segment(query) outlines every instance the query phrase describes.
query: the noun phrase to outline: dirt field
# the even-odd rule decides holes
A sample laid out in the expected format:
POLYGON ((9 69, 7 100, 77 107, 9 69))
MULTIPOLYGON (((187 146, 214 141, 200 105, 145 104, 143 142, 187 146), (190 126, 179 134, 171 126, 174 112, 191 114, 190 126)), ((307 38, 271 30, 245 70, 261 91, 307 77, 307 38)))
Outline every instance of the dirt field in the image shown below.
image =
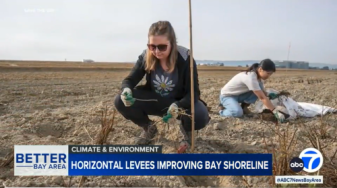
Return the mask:
MULTIPOLYGON (((15 144, 69 145, 74 144, 91 144, 100 128, 100 112, 106 104, 112 110, 114 98, 117 94, 123 78, 127 75, 131 65, 127 64, 93 64, 71 63, 0 62, 0 165, 4 160, 15 144)), ((197 134, 195 153, 265 153, 274 148, 279 149, 283 142, 295 146, 288 159, 298 156, 301 151, 308 147, 313 147, 306 133, 311 126, 319 130, 318 135, 320 146, 328 160, 324 161, 323 167, 330 167, 321 170, 320 174, 324 175, 325 186, 332 186, 336 181, 337 171, 327 171, 336 168, 337 160, 334 156, 337 146, 336 135, 337 121, 337 114, 327 115, 323 118, 302 119, 277 126, 273 123, 255 118, 219 118, 217 108, 219 91, 222 86, 233 76, 238 72, 239 68, 218 67, 199 67, 199 80, 203 98, 212 109, 211 115, 212 119, 208 126, 197 134), (281 133, 287 132, 294 133, 298 127, 294 141, 288 138, 282 141, 274 131, 275 127, 279 127, 281 133)), ((293 99, 299 102, 305 102, 319 104, 337 108, 336 90, 337 78, 337 71, 318 71, 280 70, 265 83, 265 87, 289 91, 293 99)), ((190 177, 137 177, 87 177, 82 186, 87 187, 99 186, 104 187, 126 186, 131 187, 242 187, 270 187, 270 177, 217 176, 190 177)), ((78 186, 81 177, 76 177, 69 180, 69 177, 13 177, 13 164, 0 168, 0 186, 16 187, 21 186, 39 187, 50 186, 58 187, 63 186, 78 186)), ((141 129, 129 121, 124 120, 118 113, 116 123, 108 138, 108 144, 132 144, 132 138, 140 133, 141 129)), ((177 148, 178 126, 171 125, 168 131, 163 124, 158 124, 159 133, 152 144, 163 145, 165 153, 175 153, 177 148)))

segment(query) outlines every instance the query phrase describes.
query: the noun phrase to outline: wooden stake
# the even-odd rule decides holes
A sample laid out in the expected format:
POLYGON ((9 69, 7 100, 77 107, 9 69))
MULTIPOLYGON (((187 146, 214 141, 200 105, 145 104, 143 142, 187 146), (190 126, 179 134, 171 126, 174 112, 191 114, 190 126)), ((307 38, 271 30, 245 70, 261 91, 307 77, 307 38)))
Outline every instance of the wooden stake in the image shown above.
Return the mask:
POLYGON ((194 82, 193 65, 193 55, 192 38, 192 17, 191 4, 191 0, 189 0, 189 17, 190 41, 190 74, 191 92, 191 111, 192 125, 191 123, 192 128, 191 133, 192 133, 191 144, 191 152, 195 151, 194 150, 194 142, 195 118, 194 99, 194 82))

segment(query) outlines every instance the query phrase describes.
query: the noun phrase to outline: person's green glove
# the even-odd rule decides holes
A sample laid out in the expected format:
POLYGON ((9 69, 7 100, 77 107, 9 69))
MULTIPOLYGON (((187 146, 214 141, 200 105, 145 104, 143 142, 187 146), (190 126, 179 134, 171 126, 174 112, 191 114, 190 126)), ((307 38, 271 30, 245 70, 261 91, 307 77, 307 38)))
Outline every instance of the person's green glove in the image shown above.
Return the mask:
POLYGON ((169 108, 167 112, 167 115, 163 117, 163 121, 166 123, 168 123, 170 119, 174 119, 173 120, 177 118, 178 116, 178 106, 174 103, 172 103, 169 108))
POLYGON ((271 98, 271 100, 275 99, 279 97, 278 94, 273 93, 269 93, 268 96, 270 100, 271 98))
POLYGON ((276 118, 280 123, 284 123, 286 120, 285 114, 284 116, 282 113, 280 112, 282 112, 279 108, 279 106, 277 106, 272 112, 276 118))
POLYGON ((134 104, 135 100, 135 98, 133 98, 131 89, 127 88, 125 88, 121 94, 121 99, 126 107, 128 107, 134 104))

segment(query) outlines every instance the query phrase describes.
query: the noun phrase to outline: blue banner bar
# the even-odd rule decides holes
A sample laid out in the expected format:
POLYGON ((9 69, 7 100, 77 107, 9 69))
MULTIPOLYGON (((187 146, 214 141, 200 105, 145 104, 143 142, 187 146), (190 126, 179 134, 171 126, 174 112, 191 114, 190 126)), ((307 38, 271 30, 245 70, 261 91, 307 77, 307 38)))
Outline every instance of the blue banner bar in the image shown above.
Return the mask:
POLYGON ((77 154, 69 153, 68 170, 68 175, 71 176, 149 176, 221 176, 219 175, 239 176, 243 175, 250 176, 272 176, 272 154, 77 154))

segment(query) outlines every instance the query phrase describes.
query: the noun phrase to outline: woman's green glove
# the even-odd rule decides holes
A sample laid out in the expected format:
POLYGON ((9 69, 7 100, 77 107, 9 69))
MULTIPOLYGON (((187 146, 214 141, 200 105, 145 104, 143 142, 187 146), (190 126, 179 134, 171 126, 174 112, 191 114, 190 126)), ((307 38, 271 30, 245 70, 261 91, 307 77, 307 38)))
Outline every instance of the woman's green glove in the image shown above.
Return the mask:
POLYGON ((172 103, 169 108, 167 112, 167 115, 163 117, 163 121, 166 123, 170 122, 168 121, 172 119, 173 119, 173 120, 177 118, 178 116, 178 106, 174 103, 172 103))
POLYGON ((121 99, 125 106, 128 107, 134 104, 135 100, 135 98, 133 98, 131 89, 127 88, 125 88, 121 94, 121 99))
POLYGON ((270 100, 271 98, 271 100, 275 99, 279 97, 278 94, 273 93, 269 93, 268 96, 270 100))

